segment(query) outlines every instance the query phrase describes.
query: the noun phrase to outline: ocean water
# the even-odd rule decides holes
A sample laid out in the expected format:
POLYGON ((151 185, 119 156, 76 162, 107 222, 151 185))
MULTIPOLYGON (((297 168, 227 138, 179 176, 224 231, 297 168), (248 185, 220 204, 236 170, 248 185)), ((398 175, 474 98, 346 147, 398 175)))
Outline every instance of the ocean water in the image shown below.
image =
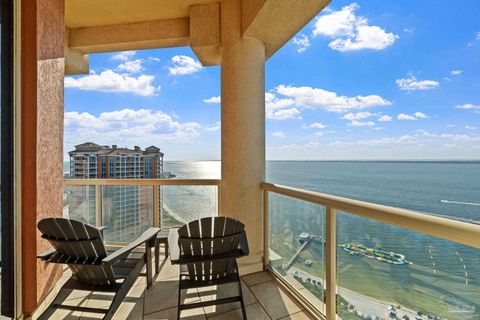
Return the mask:
MULTIPOLYGON (((339 211, 337 218, 337 244, 355 242, 370 247, 381 246, 383 250, 403 254, 412 265, 393 265, 359 256, 350 256, 339 246, 337 260, 339 285, 345 288, 373 298, 416 310, 420 309, 446 319, 480 319, 480 251, 472 248, 359 217, 339 211)), ((443 216, 473 223, 480 223, 480 162, 400 161, 273 161, 267 163, 267 181, 310 190, 443 216)), ((271 263, 281 269, 281 265, 288 262, 299 248, 298 236, 302 231, 315 235, 315 241, 308 245, 293 262, 292 267, 301 270, 319 278, 323 278, 324 253, 322 239, 325 234, 325 219, 323 207, 273 194, 270 206, 270 245, 279 260, 271 263), (307 259, 313 262, 311 266, 303 264, 307 259)), ((217 201, 212 192, 196 191, 194 187, 183 193, 175 198, 174 193, 166 194, 164 200, 172 211, 192 213, 192 208, 184 209, 187 197, 191 199, 198 198, 193 211, 202 212, 206 215, 213 210, 212 201, 217 201)), ((166 170, 177 174, 178 178, 220 178, 220 162, 166 162, 166 170)), ((186 221, 194 216, 185 216, 186 221)))

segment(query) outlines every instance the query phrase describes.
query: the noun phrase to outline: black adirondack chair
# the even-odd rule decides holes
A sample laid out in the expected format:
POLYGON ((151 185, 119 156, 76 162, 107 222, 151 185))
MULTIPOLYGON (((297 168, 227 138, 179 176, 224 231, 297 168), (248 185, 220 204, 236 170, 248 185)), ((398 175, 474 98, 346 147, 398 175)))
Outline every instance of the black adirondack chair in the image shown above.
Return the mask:
POLYGON ((145 264, 147 265, 147 286, 151 286, 151 249, 154 245, 159 228, 151 228, 146 231, 136 240, 112 253, 108 254, 104 244, 100 229, 73 219, 57 218, 45 218, 38 223, 38 227, 42 234, 42 237, 50 242, 53 248, 38 257, 42 260, 58 264, 66 264, 73 273, 72 277, 67 281, 50 305, 39 318, 41 320, 50 318, 56 309, 66 309, 74 311, 90 312, 104 314, 103 319, 111 319, 137 278, 145 264), (61 304, 73 290, 104 292, 116 293, 108 309, 98 308, 91 308, 61 304), (132 254, 132 250, 145 243, 145 252, 132 254))
POLYGON ((178 298, 178 309, 177 320, 182 310, 235 302, 240 302, 244 320, 246 315, 237 263, 236 259, 249 254, 248 244, 244 228, 244 224, 237 220, 226 217, 214 217, 212 218, 205 218, 191 222, 177 230, 171 230, 169 237, 170 256, 172 263, 181 265, 178 298), (186 304, 181 304, 181 294, 182 290, 207 286, 228 284, 229 283, 238 283, 238 296, 202 302, 186 304))

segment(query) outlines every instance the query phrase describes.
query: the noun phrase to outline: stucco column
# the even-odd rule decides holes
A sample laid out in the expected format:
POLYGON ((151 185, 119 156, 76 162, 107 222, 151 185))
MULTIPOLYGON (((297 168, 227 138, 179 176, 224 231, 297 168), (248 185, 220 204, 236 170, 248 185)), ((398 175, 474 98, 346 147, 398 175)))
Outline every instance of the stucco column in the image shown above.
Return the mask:
POLYGON ((260 183, 265 180, 265 76, 264 72, 265 56, 265 45, 260 41, 253 38, 246 38, 241 36, 241 0, 224 0, 221 4, 221 134, 222 179, 221 200, 221 214, 237 218, 245 224, 250 248, 250 256, 239 260, 240 272, 244 274, 263 270, 263 200, 260 183))
POLYGON ((52 247, 41 236, 37 229, 37 222, 46 217, 62 216, 63 206, 63 137, 64 85, 64 0, 22 1, 22 95, 21 128, 22 144, 21 148, 22 194, 22 306, 24 317, 30 316, 39 303, 46 297, 62 274, 63 267, 39 261, 36 256, 52 247))

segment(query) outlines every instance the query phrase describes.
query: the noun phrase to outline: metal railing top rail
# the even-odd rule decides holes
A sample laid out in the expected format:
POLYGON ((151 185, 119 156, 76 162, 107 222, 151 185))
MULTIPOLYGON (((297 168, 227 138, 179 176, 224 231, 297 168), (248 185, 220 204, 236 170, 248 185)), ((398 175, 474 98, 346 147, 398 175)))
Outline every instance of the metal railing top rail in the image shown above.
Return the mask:
POLYGON ((345 198, 337 196, 280 185, 269 183, 262 183, 261 187, 263 190, 306 201, 363 217, 415 231, 462 244, 480 249, 480 225, 421 213, 410 210, 345 198))
POLYGON ((64 185, 67 186, 219 186, 221 181, 220 179, 64 179, 64 185))

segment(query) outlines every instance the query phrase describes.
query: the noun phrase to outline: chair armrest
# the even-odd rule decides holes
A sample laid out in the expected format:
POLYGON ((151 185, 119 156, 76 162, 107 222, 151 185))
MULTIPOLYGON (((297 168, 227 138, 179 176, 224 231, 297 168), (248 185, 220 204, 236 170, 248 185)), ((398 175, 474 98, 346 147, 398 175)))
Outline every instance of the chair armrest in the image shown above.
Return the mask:
POLYGON ((47 260, 52 254, 56 253, 56 250, 53 248, 50 249, 38 255, 37 258, 44 260, 47 260))
POLYGON ((239 240, 239 248, 243 253, 243 255, 249 255, 249 249, 248 242, 247 238, 246 233, 247 232, 243 231, 242 235, 239 240))
POLYGON ((137 247, 151 240, 157 236, 157 234, 160 230, 160 228, 150 228, 144 232, 141 236, 126 246, 121 248, 110 254, 101 261, 105 264, 109 264, 113 263, 117 260, 128 254, 137 247))
POLYGON ((188 264, 205 262, 216 261, 234 259, 239 258, 245 256, 244 252, 240 249, 236 249, 231 251, 219 254, 202 256, 193 256, 181 255, 178 259, 174 260, 172 257, 172 264, 181 264, 179 265, 188 264))
POLYGON ((97 226, 99 227, 95 227, 100 231, 100 233, 102 237, 103 239, 104 237, 104 230, 108 228, 105 226, 97 226))
POLYGON ((180 256, 179 238, 178 229, 170 229, 168 236, 168 242, 170 258, 172 263, 175 264, 179 260, 180 256))

